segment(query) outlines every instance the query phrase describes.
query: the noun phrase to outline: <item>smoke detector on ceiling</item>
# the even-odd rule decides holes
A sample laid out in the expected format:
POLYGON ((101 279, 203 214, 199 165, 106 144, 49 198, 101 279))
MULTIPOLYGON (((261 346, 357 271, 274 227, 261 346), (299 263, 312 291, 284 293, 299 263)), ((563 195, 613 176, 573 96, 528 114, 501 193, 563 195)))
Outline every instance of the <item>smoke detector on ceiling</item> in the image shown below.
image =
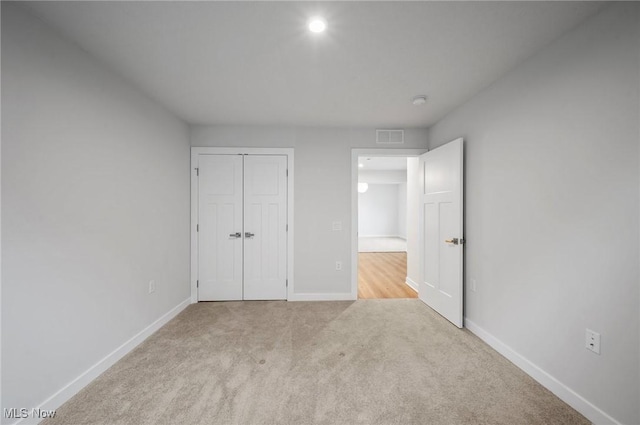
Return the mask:
POLYGON ((418 106, 424 105, 426 103, 427 97, 426 95, 417 95, 419 96, 415 96, 412 101, 413 105, 418 106))

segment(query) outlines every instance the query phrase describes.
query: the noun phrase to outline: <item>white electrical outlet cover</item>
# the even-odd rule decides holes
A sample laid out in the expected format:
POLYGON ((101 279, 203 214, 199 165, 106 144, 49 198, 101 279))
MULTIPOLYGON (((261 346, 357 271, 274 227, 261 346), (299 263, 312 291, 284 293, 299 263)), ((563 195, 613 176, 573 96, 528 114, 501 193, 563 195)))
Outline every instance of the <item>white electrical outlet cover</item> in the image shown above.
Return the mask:
POLYGON ((586 328, 586 340, 585 345, 588 350, 592 351, 597 354, 600 354, 600 334, 596 332, 586 328))

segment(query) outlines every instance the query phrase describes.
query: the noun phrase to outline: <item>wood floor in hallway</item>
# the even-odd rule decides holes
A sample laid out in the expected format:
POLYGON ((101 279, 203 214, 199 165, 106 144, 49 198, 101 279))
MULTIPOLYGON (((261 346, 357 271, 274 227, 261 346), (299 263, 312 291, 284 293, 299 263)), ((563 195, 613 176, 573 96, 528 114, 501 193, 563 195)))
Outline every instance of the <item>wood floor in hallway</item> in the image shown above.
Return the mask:
POLYGON ((358 253, 358 299, 399 298, 417 298, 417 293, 405 283, 407 268, 406 252, 388 252, 384 253, 358 253))

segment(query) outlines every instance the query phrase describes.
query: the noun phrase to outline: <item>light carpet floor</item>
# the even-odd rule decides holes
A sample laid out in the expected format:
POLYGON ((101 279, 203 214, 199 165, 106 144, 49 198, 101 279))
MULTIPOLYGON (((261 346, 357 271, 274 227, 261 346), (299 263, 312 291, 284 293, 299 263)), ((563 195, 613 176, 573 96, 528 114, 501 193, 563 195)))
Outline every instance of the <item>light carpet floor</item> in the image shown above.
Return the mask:
POLYGON ((455 328, 418 300, 363 300, 354 302, 245 302, 201 303, 190 306, 60 408, 55 418, 43 421, 45 425, 64 424, 378 424, 587 424, 587 420, 469 332, 455 328))
POLYGON ((407 241, 398 237, 359 237, 358 242, 358 252, 407 252, 407 241))

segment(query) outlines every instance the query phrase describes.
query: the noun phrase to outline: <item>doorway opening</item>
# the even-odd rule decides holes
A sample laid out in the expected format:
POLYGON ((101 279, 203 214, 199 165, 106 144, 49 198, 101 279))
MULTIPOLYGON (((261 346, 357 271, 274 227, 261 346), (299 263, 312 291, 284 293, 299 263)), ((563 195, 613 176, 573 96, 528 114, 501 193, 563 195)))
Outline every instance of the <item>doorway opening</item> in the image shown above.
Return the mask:
POLYGON ((466 241, 463 230, 464 204, 464 170, 463 139, 459 138, 427 152, 418 150, 370 149, 352 149, 352 265, 352 298, 358 299, 358 180, 360 167, 358 162, 360 157, 382 157, 387 156, 418 157, 417 168, 410 167, 411 161, 407 161, 407 271, 406 284, 418 291, 418 298, 457 327, 463 327, 463 276, 464 253, 463 248, 466 241), (414 232, 411 228, 412 224, 417 225, 414 232))
POLYGON ((400 298, 417 298, 417 292, 406 284, 407 270, 407 164, 409 160, 407 157, 378 157, 360 156, 358 160, 358 299, 400 298))
POLYGON ((371 150, 354 150, 352 156, 354 191, 352 220, 353 224, 354 240, 352 245, 354 270, 353 282, 354 298, 361 299, 406 298, 418 298, 416 279, 412 279, 410 269, 416 270, 418 266, 417 224, 416 175, 418 166, 418 155, 424 151, 413 150, 373 149, 371 150))

